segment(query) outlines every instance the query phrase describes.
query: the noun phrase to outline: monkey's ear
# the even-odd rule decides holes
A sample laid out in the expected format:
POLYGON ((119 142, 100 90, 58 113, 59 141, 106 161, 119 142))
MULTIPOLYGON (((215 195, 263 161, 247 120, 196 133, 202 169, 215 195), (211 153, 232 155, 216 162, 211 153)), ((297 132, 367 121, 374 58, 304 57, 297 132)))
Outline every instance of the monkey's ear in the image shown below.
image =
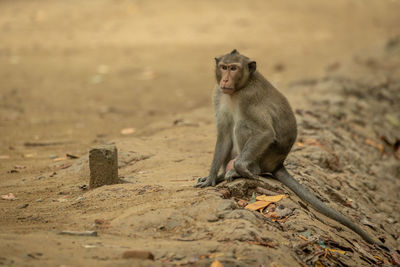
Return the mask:
POLYGON ((217 66, 220 61, 222 59, 219 57, 215 57, 215 61, 217 66))
POLYGON ((248 64, 249 72, 252 73, 256 71, 256 61, 250 61, 248 64))

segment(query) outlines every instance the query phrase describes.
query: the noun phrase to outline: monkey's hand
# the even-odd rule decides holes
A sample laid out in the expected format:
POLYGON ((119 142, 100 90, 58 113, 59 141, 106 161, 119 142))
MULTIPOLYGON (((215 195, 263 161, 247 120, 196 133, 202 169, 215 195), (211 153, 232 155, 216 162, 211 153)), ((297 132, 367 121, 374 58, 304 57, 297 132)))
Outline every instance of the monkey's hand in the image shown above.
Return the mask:
POLYGON ((198 187, 203 188, 209 186, 215 186, 216 184, 216 180, 217 180, 215 176, 213 180, 212 177, 208 176, 209 177, 205 177, 199 178, 195 186, 197 189, 198 187))

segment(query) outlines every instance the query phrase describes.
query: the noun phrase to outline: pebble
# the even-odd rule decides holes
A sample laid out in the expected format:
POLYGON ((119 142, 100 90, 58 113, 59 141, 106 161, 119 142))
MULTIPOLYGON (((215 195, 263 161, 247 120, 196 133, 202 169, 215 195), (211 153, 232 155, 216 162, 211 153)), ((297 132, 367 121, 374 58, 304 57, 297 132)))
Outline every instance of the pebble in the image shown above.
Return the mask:
POLYGON ((26 203, 24 204, 23 204, 17 207, 19 209, 27 208, 29 205, 30 204, 26 203))
POLYGON ((396 222, 395 219, 394 219, 390 217, 386 219, 386 223, 387 222, 391 224, 394 224, 396 222))
POLYGON ((62 235, 66 235, 79 236, 97 236, 97 231, 84 231, 80 232, 76 231, 63 231, 58 234, 62 235))
POLYGON ((130 250, 129 250, 123 253, 122 258, 127 259, 131 258, 144 259, 154 260, 154 255, 149 251, 130 250))

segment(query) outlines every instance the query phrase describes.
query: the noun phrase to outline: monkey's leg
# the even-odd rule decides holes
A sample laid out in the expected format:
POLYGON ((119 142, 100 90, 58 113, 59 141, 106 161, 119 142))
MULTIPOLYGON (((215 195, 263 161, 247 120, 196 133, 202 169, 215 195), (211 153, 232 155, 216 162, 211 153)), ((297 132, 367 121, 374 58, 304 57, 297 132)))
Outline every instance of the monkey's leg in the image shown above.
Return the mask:
POLYGON ((232 139, 226 136, 223 136, 219 131, 217 138, 217 140, 213 159, 209 175, 206 179, 205 181, 198 181, 195 187, 199 187, 214 186, 216 185, 218 176, 218 172, 222 165, 229 161, 228 159, 231 153, 232 147, 232 139))
POLYGON ((253 135, 246 143, 238 157, 234 163, 234 167, 237 173, 241 176, 247 178, 254 179, 258 180, 258 175, 261 171, 259 166, 259 162, 261 157, 267 150, 272 143, 274 139, 274 135, 273 131, 269 131, 263 134, 253 135))
MULTIPOLYGON (((225 180, 227 180, 226 175, 229 170, 233 169, 233 163, 236 158, 236 154, 235 154, 231 152, 231 157, 228 157, 224 163, 223 162, 222 169, 225 171, 217 176, 216 184, 218 184, 224 181, 225 180)), ((200 183, 205 182, 207 178, 208 177, 200 177, 197 182, 200 183)))

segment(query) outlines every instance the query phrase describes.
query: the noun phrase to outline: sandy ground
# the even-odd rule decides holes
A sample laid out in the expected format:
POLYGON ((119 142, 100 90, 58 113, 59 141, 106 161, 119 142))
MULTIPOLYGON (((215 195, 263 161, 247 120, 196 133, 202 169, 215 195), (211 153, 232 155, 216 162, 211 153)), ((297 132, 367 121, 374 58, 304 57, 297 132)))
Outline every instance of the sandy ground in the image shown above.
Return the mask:
POLYGON ((0 195, 14 193, 16 200, 0 200, 0 266, 132 266, 183 265, 208 266, 217 261, 226 266, 361 266, 399 263, 400 235, 400 217, 397 212, 400 206, 400 173, 398 148, 400 79, 399 68, 400 2, 396 1, 255 1, 135 1, 113 0, 85 1, 22 1, 2 0, 0 4, 0 195), (296 111, 299 128, 299 138, 287 162, 289 170, 319 198, 359 223, 366 231, 385 242, 388 251, 369 246, 349 230, 308 208, 292 193, 272 179, 266 179, 261 186, 289 196, 280 203, 293 211, 291 216, 277 221, 242 208, 240 200, 249 201, 255 188, 242 180, 216 188, 193 189, 196 178, 207 175, 215 140, 215 131, 210 95, 215 82, 213 72, 214 57, 228 52, 234 48, 257 61, 259 71, 286 95, 296 111), (87 190, 89 175, 87 158, 90 147, 113 142, 119 149, 119 174, 127 183, 87 190), (123 259, 122 253, 132 249, 150 251, 155 260, 123 259), (98 237, 65 236, 57 234, 64 230, 80 231, 97 230, 98 237), (131 134, 120 133, 125 128, 134 128, 131 134), (67 153, 80 157, 76 159, 65 158, 67 153))

